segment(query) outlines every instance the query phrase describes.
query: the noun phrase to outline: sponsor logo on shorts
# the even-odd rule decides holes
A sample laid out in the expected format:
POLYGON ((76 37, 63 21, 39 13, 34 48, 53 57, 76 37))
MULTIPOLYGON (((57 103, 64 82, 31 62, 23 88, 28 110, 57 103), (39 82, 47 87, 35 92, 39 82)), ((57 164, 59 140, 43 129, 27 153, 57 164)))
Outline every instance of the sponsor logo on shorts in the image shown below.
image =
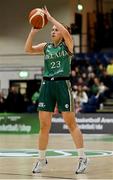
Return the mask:
POLYGON ((65 108, 68 109, 69 108, 69 104, 65 104, 65 108))
POLYGON ((44 108, 45 106, 46 105, 42 102, 41 101, 38 105, 38 107, 44 108))

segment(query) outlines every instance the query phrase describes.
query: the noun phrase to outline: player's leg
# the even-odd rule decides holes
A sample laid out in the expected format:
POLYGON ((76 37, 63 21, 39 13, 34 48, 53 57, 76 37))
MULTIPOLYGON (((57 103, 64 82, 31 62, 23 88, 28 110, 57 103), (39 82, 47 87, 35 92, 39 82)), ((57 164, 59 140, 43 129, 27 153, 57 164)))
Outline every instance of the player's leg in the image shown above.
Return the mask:
POLYGON ((81 173, 86 169, 87 165, 87 158, 85 152, 84 154, 84 149, 83 136, 77 124, 75 116, 74 107, 74 101, 73 99, 71 85, 69 81, 63 81, 60 85, 58 89, 58 92, 57 101, 59 109, 62 113, 63 118, 68 126, 70 132, 72 136, 74 142, 76 146, 78 153, 79 160, 78 162, 78 166, 76 170, 76 173, 81 173))
POLYGON ((62 112, 63 120, 64 118, 65 122, 68 126, 70 132, 72 136, 72 137, 77 149, 79 159, 78 164, 76 170, 77 175, 79 173, 83 173, 87 167, 88 160, 84 151, 83 135, 82 134, 75 120, 75 116, 74 112, 62 112))
POLYGON ((81 132, 75 120, 75 116, 74 112, 62 112, 62 115, 64 120, 67 125, 72 136, 75 144, 77 148, 82 148, 84 146, 83 143, 83 137, 81 132))
POLYGON ((39 111, 40 127, 39 137, 38 141, 39 151, 39 156, 37 161, 32 171, 34 173, 40 173, 45 165, 47 164, 46 155, 46 149, 48 144, 49 134, 50 129, 51 125, 51 121, 52 113, 50 112, 43 111, 39 111))
POLYGON ((48 143, 49 133, 51 126, 51 120, 53 112, 52 114, 52 112, 40 111, 39 112, 40 125, 39 140, 39 150, 46 150, 48 143))
POLYGON ((40 126, 39 139, 38 143, 39 153, 39 158, 34 168, 33 169, 33 173, 37 173, 41 172, 42 168, 47 164, 46 155, 45 157, 46 150, 48 143, 50 127, 51 127, 51 122, 52 114, 53 114, 56 102, 54 98, 54 82, 47 81, 43 81, 41 86, 39 100, 38 106, 39 114, 40 126))

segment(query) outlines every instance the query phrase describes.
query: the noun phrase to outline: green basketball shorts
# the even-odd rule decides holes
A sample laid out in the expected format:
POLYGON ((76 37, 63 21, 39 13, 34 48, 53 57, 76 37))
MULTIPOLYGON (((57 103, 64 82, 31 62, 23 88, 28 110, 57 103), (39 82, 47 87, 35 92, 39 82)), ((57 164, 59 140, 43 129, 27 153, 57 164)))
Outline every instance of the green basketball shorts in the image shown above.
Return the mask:
POLYGON ((40 89, 40 93, 39 98, 38 109, 39 111, 43 111, 54 112, 54 109, 56 105, 56 103, 59 111, 59 112, 63 112, 68 111, 74 112, 74 101, 73 99, 71 85, 69 80, 56 80, 58 81, 50 80, 52 81, 43 80, 40 89))

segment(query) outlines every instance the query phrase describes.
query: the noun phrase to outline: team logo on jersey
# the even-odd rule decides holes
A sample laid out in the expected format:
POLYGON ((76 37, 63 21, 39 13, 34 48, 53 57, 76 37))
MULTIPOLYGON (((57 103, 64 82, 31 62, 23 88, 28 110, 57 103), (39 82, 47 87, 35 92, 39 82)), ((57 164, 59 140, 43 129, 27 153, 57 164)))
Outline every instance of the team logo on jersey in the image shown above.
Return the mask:
POLYGON ((45 59, 47 60, 48 59, 53 59, 62 57, 66 57, 68 55, 67 51, 63 50, 61 51, 59 51, 53 54, 54 53, 49 52, 49 53, 45 55, 45 59))

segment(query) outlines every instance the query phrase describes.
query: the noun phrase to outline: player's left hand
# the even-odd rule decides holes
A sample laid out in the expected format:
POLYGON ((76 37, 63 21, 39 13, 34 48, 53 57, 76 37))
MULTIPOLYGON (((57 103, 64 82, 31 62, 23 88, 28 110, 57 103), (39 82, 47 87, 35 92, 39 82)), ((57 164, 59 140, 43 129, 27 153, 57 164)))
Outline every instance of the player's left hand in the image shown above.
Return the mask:
POLYGON ((42 7, 42 9, 47 16, 47 19, 50 20, 52 16, 50 14, 46 6, 45 5, 43 9, 42 7))

